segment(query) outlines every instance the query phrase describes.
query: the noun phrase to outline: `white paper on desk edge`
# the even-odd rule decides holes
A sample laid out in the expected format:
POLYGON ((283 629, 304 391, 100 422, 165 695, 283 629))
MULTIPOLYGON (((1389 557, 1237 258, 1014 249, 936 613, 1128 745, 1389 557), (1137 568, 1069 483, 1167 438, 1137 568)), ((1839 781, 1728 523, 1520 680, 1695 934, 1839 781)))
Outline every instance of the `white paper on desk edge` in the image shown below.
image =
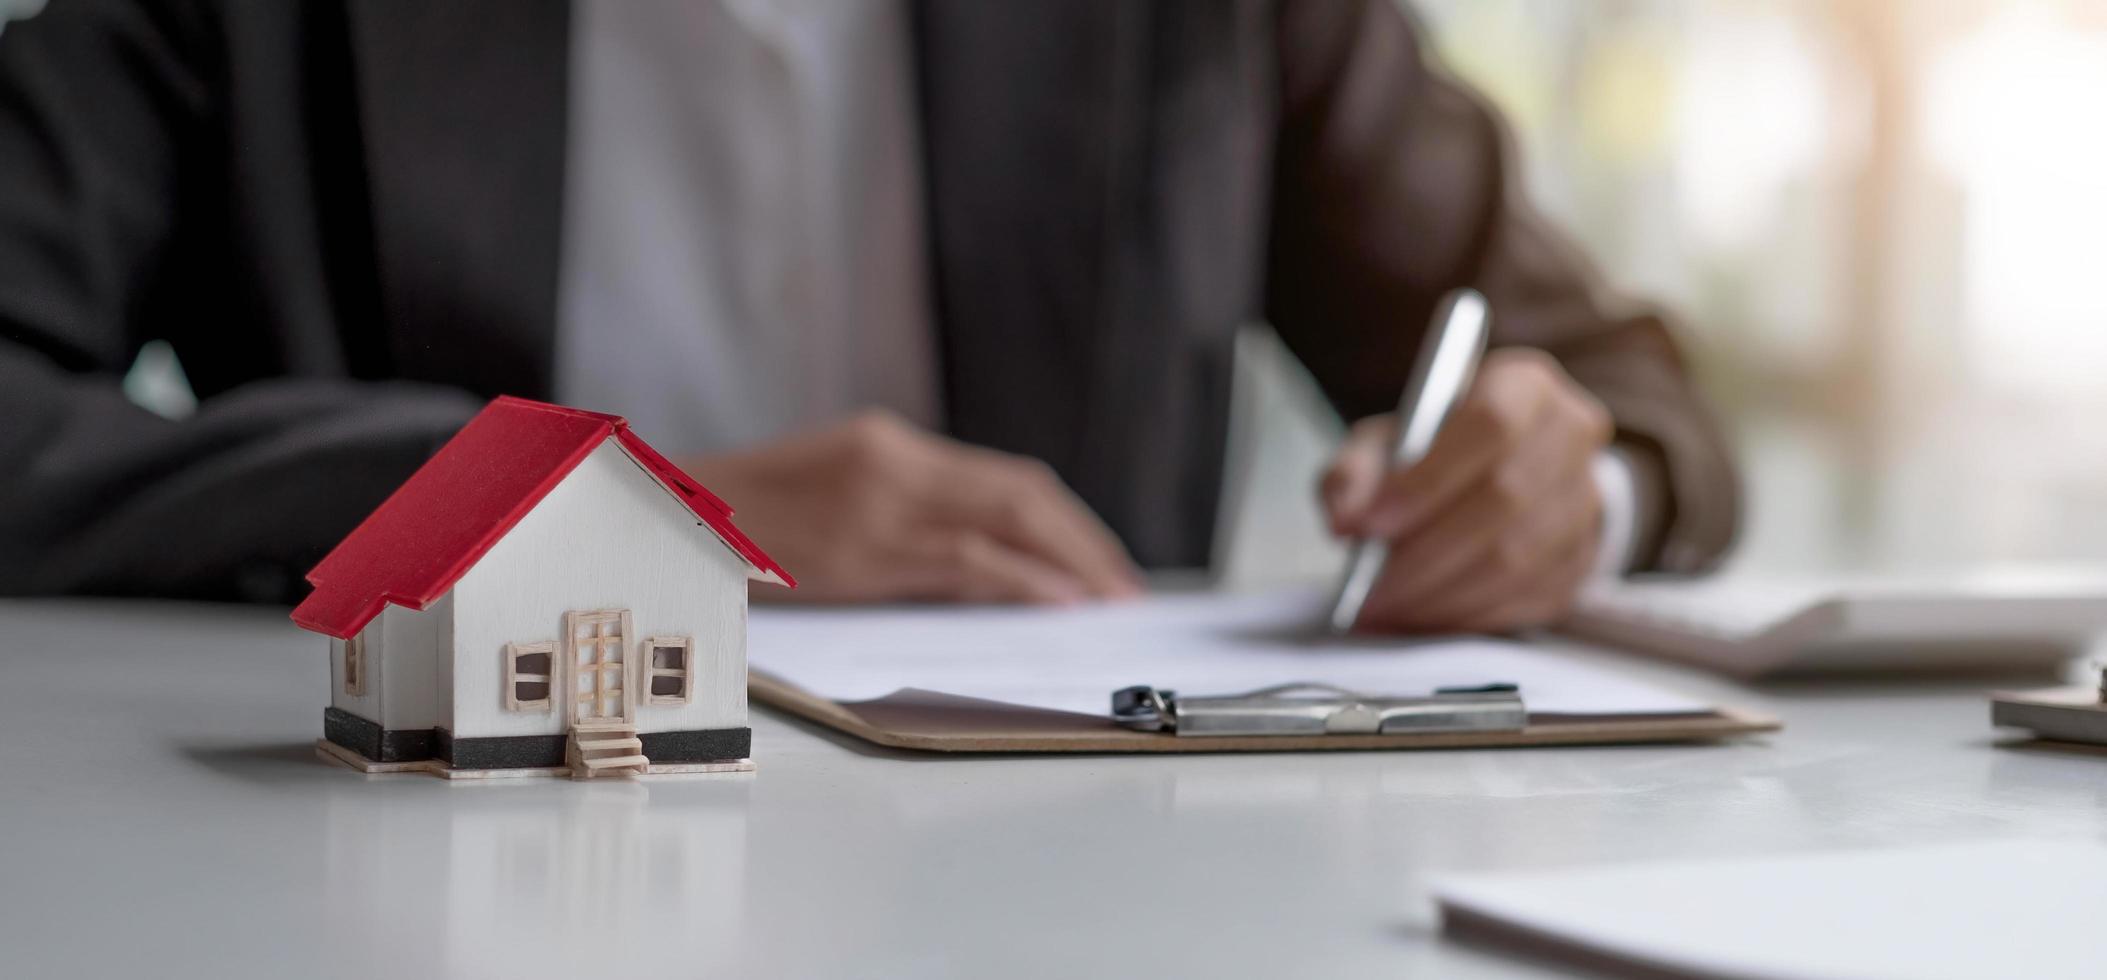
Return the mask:
POLYGON ((1744 978, 1937 980, 2091 978, 2102 976, 2098 918, 2107 905, 2107 848, 2091 840, 2005 840, 1748 858, 1663 861, 1531 871, 1467 873, 1437 876, 1430 885, 1439 904, 1535 936, 1671 973, 1744 978))
POLYGON ((1066 609, 983 607, 916 607, 807 609, 756 607, 748 624, 751 665, 818 696, 845 703, 874 699, 910 687, 1013 704, 1097 715, 1108 714, 1111 691, 1143 683, 1192 695, 1230 694, 1288 682, 1322 682, 1376 695, 1421 696, 1441 687, 1515 682, 1532 714, 1591 715, 1666 715, 1705 713, 1711 706, 1598 667, 1502 640, 1474 636, 1433 640, 1314 638, 1323 597, 1304 590, 1251 594, 1193 593, 1066 609))

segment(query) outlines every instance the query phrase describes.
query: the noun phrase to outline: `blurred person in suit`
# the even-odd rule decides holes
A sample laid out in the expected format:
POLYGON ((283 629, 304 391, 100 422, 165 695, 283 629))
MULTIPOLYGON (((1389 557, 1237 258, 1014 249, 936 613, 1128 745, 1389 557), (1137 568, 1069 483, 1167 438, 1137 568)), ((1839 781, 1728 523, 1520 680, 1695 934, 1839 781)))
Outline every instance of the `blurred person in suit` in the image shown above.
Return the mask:
POLYGON ((1353 429, 1318 492, 1335 533, 1391 540, 1393 557, 1363 614, 1371 630, 1511 629, 1556 619, 1586 576, 1636 569, 1698 571, 1724 554, 1737 522, 1732 464, 1659 316, 1608 305, 1587 266, 1519 200, 1511 147, 1484 103, 1429 64, 1418 29, 1390 0, 1127 3, 1116 0, 464 0, 435 4, 350 0, 58 0, 0 36, 0 592, 295 599, 305 570, 494 393, 516 393, 622 414, 733 505, 815 599, 1063 602, 1135 592, 1138 568, 1206 565, 1222 476, 1233 331, 1254 319, 1269 322, 1353 429), (1385 468, 1392 408, 1434 304, 1460 284, 1484 291, 1495 309, 1494 351, 1428 459, 1400 473, 1385 468), (127 401, 119 380, 145 342, 172 344, 200 401, 192 417, 165 420, 127 401))

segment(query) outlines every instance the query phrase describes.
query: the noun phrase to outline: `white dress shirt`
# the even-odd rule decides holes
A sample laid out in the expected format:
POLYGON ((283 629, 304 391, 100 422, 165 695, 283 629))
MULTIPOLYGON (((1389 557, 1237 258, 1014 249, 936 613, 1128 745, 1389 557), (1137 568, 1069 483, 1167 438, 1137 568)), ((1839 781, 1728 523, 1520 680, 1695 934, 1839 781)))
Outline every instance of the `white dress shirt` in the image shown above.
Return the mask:
POLYGON ((911 40, 905 3, 895 0, 577 0, 573 7, 571 104, 555 384, 558 400, 627 416, 668 454, 703 453, 754 444, 877 405, 932 427, 939 421, 939 384, 928 303, 917 119, 912 104, 911 40))

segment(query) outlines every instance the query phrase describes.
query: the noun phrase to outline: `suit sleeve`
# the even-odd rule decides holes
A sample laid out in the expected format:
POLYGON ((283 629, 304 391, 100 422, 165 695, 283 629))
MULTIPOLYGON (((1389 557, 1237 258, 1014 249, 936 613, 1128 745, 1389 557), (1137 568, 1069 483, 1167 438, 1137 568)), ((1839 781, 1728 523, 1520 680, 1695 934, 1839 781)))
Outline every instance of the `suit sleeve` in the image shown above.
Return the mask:
POLYGON ((210 24, 189 4, 54 0, 44 13, 0 30, 0 594, 106 593, 287 601, 304 591, 300 575, 474 411, 470 398, 452 389, 319 378, 270 380, 240 386, 204 401, 194 416, 175 422, 147 412, 125 398, 120 380, 143 342, 165 332, 176 308, 163 304, 183 223, 213 217, 191 213, 227 175, 211 168, 217 106, 210 24))
POLYGON ((1664 476, 1660 530, 1636 561, 1640 568, 1691 573, 1715 565, 1732 543, 1738 520, 1738 484, 1729 453, 1706 405, 1691 384, 1669 329, 1657 313, 1608 309, 1589 264, 1522 204, 1511 172, 1512 150, 1498 121, 1479 99, 1426 64, 1415 28, 1392 0, 1295 0, 1282 5, 1279 37, 1281 100, 1266 303, 1268 318, 1344 417, 1352 419, 1392 409, 1434 304, 1446 290, 1467 284, 1485 292, 1495 311, 1494 343, 1544 349, 1611 411, 1622 447, 1647 456, 1664 476))

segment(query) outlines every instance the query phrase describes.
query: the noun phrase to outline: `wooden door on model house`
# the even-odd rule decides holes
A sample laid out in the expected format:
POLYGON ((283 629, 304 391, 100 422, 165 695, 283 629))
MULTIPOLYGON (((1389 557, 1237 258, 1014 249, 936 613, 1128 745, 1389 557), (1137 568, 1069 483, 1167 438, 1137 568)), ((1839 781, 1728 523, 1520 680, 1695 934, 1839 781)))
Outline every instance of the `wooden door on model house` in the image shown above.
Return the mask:
POLYGON ((642 753, 642 743, 635 730, 635 686, 627 655, 632 620, 628 610, 569 611, 565 616, 566 653, 564 659, 570 679, 569 735, 566 762, 575 774, 591 775, 641 772, 650 762, 642 753))

